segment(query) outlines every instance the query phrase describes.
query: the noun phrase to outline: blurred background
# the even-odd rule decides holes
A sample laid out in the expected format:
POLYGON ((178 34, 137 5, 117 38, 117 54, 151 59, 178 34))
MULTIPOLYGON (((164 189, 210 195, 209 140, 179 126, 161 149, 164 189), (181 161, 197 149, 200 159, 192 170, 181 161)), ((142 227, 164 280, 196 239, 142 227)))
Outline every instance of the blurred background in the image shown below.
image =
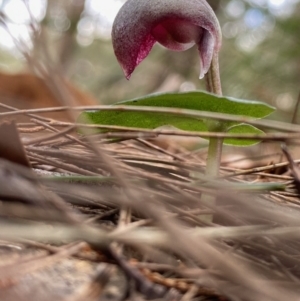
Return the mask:
MULTIPOLYGON (((90 92, 104 105, 158 91, 183 91, 206 88, 204 82, 199 80, 199 58, 195 47, 185 52, 171 52, 156 44, 148 57, 139 65, 129 81, 126 80, 118 63, 114 56, 110 38, 111 26, 117 12, 125 0, 0 0, 0 72, 14 73, 27 70, 26 61, 22 53, 25 49, 38 58, 41 44, 36 43, 32 37, 32 17, 36 22, 36 26, 44 46, 48 49, 51 59, 61 72, 80 88, 90 92)), ((300 90, 300 0, 212 0, 209 1, 219 18, 223 34, 223 45, 220 55, 221 76, 224 95, 241 98, 265 101, 277 107, 279 111, 272 117, 290 122, 300 90)))

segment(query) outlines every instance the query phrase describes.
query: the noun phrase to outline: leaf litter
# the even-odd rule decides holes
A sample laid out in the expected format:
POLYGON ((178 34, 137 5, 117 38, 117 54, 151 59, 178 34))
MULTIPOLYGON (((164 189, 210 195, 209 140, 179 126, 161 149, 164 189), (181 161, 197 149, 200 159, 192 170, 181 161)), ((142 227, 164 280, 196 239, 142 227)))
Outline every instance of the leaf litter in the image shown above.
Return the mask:
MULTIPOLYGON (((174 138, 195 137, 195 133, 172 130, 158 130, 132 129, 114 126, 101 126, 109 132, 83 136, 79 134, 75 123, 69 121, 72 114, 92 107, 73 107, 65 121, 43 116, 43 112, 50 114, 70 108, 72 101, 64 89, 58 72, 36 28, 32 26, 33 34, 42 50, 43 58, 32 58, 21 42, 15 41, 31 68, 42 75, 65 107, 21 110, 1 104, 11 113, 0 113, 1 119, 26 114, 28 122, 16 123, 21 140, 16 136, 10 141, 19 160, 11 159, 7 150, 0 160, 0 297, 1 301, 22 300, 61 300, 65 301, 118 300, 223 300, 298 300, 300 272, 299 263, 299 198, 294 177, 289 171, 292 155, 286 163, 281 155, 256 156, 260 149, 228 149, 225 153, 219 179, 204 178, 206 147, 201 141, 197 150, 191 151, 177 144, 172 146, 174 138), (202 193, 216 195, 217 204, 204 203, 201 199, 202 193), (232 154, 242 153, 238 161, 232 154), (256 183, 255 192, 248 188, 256 183)), ((286 142, 289 146, 298 144, 298 126, 269 120, 259 121, 213 113, 198 112, 201 116, 240 122, 247 122, 262 129, 271 129, 277 131, 249 137, 239 134, 241 138, 263 140, 263 148, 270 144, 273 152, 279 142, 286 142)), ((81 130, 100 126, 80 125, 81 130)), ((223 133, 208 133, 217 137, 223 133)), ((240 138, 231 134, 227 138, 240 138)), ((167 113, 163 108, 155 109, 167 113)), ((293 170, 299 167, 292 165, 293 170)))
MULTIPOLYGON (((113 143, 101 134, 82 137, 67 123, 45 120, 41 122, 31 119, 32 124, 28 128, 41 126, 49 132, 38 137, 25 131, 20 137, 26 142, 22 146, 33 170, 1 158, 0 186, 1 196, 0 294, 1 300, 53 300, 98 300, 108 298, 119 300, 138 298, 148 299, 241 300, 298 300, 300 271, 299 264, 299 199, 293 176, 288 169, 289 163, 277 157, 273 165, 266 159, 264 164, 258 165, 253 154, 247 153, 239 162, 250 161, 257 166, 242 168, 229 157, 222 167, 219 179, 210 180, 203 177, 205 149, 201 153, 173 148, 167 150, 155 145, 155 140, 143 139, 143 129, 135 136, 121 130, 112 132, 117 140, 113 143), (201 201, 201 193, 217 195, 217 204, 206 204, 201 201), (285 167, 285 174, 275 174, 278 163, 285 167), (259 184, 253 192, 250 187, 252 183, 259 184), (201 217, 208 216, 214 217, 209 220, 201 217)), ((22 124, 16 125, 21 129, 27 128, 22 124)))

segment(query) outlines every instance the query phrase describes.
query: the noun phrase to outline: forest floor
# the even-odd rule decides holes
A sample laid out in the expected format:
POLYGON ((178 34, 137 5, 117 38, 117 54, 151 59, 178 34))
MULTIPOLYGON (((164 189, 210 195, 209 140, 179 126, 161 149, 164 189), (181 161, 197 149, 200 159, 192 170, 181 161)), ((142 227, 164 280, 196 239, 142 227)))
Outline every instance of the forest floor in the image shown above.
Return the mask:
POLYGON ((64 301, 161 299, 166 300, 299 300, 300 262, 300 208, 297 154, 286 146, 283 153, 276 142, 263 143, 249 149, 225 148, 219 178, 213 179, 205 178, 205 162, 207 147, 202 147, 191 152, 178 145, 166 148, 157 145, 149 133, 116 131, 83 136, 76 132, 72 123, 55 121, 39 116, 31 116, 30 123, 4 124, 0 126, 1 153, 0 166, 0 301, 20 300, 64 300, 64 301), (206 195, 211 196, 209 202, 204 201, 206 195))

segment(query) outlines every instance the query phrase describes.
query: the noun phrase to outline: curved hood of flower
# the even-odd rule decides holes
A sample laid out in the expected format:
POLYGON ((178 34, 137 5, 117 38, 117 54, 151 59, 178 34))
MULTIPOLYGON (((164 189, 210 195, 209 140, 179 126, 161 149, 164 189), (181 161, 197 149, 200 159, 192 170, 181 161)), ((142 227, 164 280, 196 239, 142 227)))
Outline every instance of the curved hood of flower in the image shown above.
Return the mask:
POLYGON ((206 74, 210 66, 212 58, 214 52, 218 52, 221 46, 221 32, 219 23, 212 9, 205 0, 128 0, 122 7, 116 17, 113 25, 112 34, 112 40, 115 54, 128 80, 136 67, 149 53, 156 41, 171 50, 178 51, 183 51, 191 47, 196 44, 199 50, 200 62, 200 79, 206 74))

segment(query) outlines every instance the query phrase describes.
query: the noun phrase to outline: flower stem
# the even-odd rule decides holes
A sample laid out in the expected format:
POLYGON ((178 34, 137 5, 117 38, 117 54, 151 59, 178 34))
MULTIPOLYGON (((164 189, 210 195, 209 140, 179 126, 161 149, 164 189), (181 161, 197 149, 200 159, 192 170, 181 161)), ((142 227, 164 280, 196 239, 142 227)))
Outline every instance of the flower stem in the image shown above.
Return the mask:
MULTIPOLYGON (((210 138, 209 141, 208 154, 206 164, 206 176, 209 178, 214 178, 218 176, 220 166, 222 150, 223 142, 223 138, 210 138)), ((218 55, 214 54, 210 68, 208 72, 205 76, 206 80, 207 91, 218 95, 222 95, 222 91, 219 70, 218 55)), ((209 120, 206 122, 209 132, 224 132, 224 127, 222 122, 214 120, 209 120)), ((202 197, 202 201, 210 203, 215 203, 215 197, 208 195, 204 194, 202 197)), ((211 221, 212 216, 202 217, 207 221, 211 221)))
MULTIPOLYGON (((210 177, 214 177, 218 176, 221 158, 223 139, 221 138, 209 138, 209 144, 207 162, 206 171, 206 175, 210 177)), ((208 92, 210 92, 218 95, 222 95, 221 81, 220 78, 218 58, 218 54, 214 54, 212 60, 210 68, 206 76, 206 84, 208 92)), ((218 131, 223 132, 222 123, 218 121, 211 120, 207 121, 208 131, 218 131)))
POLYGON ((210 68, 207 73, 205 77, 206 79, 206 83, 207 91, 218 95, 222 95, 222 91, 221 84, 219 69, 218 54, 214 53, 211 64, 210 68))
POLYGON ((210 138, 209 142, 208 153, 206 164, 206 175, 210 178, 214 178, 214 177, 218 176, 219 172, 221 157, 222 151, 223 139, 221 138, 210 138))

